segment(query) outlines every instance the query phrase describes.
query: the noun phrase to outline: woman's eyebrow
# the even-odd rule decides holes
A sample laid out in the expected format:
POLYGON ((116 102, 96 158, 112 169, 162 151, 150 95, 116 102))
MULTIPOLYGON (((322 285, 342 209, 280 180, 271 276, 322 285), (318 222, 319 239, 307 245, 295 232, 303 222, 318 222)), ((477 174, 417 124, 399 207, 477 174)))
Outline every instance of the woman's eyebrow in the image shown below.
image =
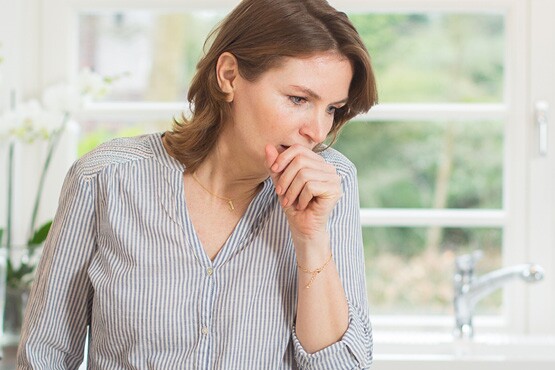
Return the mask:
MULTIPOLYGON (((307 87, 296 85, 290 85, 290 87, 301 91, 308 96, 316 100, 321 100, 322 98, 315 92, 309 88, 307 87)), ((341 100, 336 102, 331 103, 331 105, 343 104, 347 102, 349 98, 345 98, 341 100)))

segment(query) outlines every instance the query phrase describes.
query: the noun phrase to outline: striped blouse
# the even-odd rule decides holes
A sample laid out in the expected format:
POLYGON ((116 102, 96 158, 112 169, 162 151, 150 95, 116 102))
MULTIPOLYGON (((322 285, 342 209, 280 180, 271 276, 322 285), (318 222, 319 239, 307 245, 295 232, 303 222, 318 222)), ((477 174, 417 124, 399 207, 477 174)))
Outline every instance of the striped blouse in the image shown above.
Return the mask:
POLYGON ((329 149, 322 153, 325 160, 335 165, 342 179, 344 194, 332 213, 329 224, 332 251, 349 302, 349 327, 341 340, 315 353, 306 353, 296 336, 294 324, 296 311, 297 273, 294 249, 286 219, 275 194, 271 180, 267 179, 213 262, 207 257, 189 218, 184 193, 182 177, 185 167, 166 153, 159 133, 132 138, 116 139, 102 145, 77 161, 71 168, 64 183, 57 214, 45 245, 26 313, 18 355, 18 369, 76 369, 83 362, 84 348, 87 343, 87 366, 89 370, 132 369, 362 369, 370 366, 372 359, 372 336, 367 304, 356 172, 353 164, 337 151, 329 149))

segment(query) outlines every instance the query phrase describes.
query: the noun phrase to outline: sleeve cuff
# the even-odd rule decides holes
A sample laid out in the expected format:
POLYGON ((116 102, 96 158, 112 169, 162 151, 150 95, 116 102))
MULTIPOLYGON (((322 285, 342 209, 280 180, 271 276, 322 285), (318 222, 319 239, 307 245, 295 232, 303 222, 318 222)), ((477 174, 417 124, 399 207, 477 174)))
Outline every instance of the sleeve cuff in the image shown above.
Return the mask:
POLYGON ((369 318, 363 315, 359 312, 349 302, 349 325, 341 340, 317 352, 310 354, 305 351, 297 337, 295 326, 293 329, 292 335, 295 354, 295 358, 300 369, 320 370, 359 369, 368 369, 372 362, 372 333, 369 318))

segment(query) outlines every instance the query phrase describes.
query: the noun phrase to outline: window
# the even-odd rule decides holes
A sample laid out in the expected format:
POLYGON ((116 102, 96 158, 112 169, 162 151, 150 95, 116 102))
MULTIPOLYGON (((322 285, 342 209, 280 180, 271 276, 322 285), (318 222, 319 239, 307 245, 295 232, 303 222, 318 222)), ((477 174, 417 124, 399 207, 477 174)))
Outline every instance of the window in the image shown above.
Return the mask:
MULTIPOLYGON (((346 127, 336 146, 357 164, 362 208, 475 209, 503 209, 503 120, 450 119, 446 117, 434 120, 372 120, 371 112, 367 119, 357 120, 346 127)), ((500 14, 430 12, 426 13, 358 13, 350 14, 371 52, 378 79, 380 99, 383 103, 427 104, 429 113, 435 113, 437 103, 502 103, 504 88, 504 16, 500 14)), ((223 14, 215 11, 179 12, 164 13, 150 10, 100 11, 79 12, 79 67, 88 67, 105 75, 124 75, 105 102, 168 102, 184 100, 205 38, 223 14)), ((390 314, 411 312, 415 314, 448 313, 451 306, 451 279, 455 254, 478 248, 485 249, 486 260, 480 265, 491 269, 501 266, 502 230, 430 227, 373 227, 369 225, 364 230, 369 276, 369 296, 375 311, 390 314), (436 269, 436 278, 412 275, 436 269)), ((114 131, 118 135, 137 134, 148 128, 138 122, 129 121, 129 126, 111 122, 88 121, 83 124, 90 129, 81 144, 82 153, 114 131)), ((501 300, 500 295, 484 308, 498 314, 501 310, 501 300)), ((149 127, 164 130, 169 125, 163 121, 149 127)))
MULTIPOLYGON (((552 156, 543 160, 534 154, 535 131, 529 102, 533 99, 548 99, 555 107, 555 92, 542 84, 543 76, 553 76, 548 60, 553 60, 553 40, 537 24, 552 25, 545 18, 551 4, 545 0, 502 0, 486 3, 478 0, 393 0, 386 2, 348 0, 334 3, 349 13, 371 51, 378 80, 381 105, 347 125, 336 146, 354 161, 358 168, 370 300, 378 327, 388 322, 386 315, 421 322, 422 316, 445 317, 446 328, 451 324, 450 286, 455 255, 479 248, 486 254, 479 266, 484 271, 533 259, 555 269, 549 243, 555 241, 551 225, 555 221, 553 197, 546 184, 554 183, 552 156), (536 36, 534 45, 527 45, 529 32, 536 36)), ((143 1, 119 0, 114 1, 54 0, 43 11, 45 35, 43 50, 61 49, 57 55, 43 55, 43 80, 45 84, 87 65, 105 74, 128 74, 112 96, 82 112, 82 153, 111 136, 166 129, 172 116, 184 108, 186 89, 205 33, 238 1, 143 1), (74 37, 65 31, 70 26, 79 31, 74 37), (138 52, 139 58, 125 59, 138 52)), ((534 288, 517 283, 480 305, 480 313, 500 318, 502 330, 555 330, 555 319, 539 313, 527 296, 548 298, 548 307, 555 308, 553 281, 546 281, 534 288)))
MULTIPOLYGON (((503 152, 505 119, 477 120, 466 116, 463 111, 457 118, 436 112, 441 104, 466 104, 469 111, 485 104, 504 102, 505 41, 504 16, 500 13, 463 13, 453 12, 391 13, 353 13, 352 18, 371 53, 378 80, 380 102, 394 104, 412 103, 437 118, 372 119, 372 114, 347 126, 338 140, 337 148, 354 161, 358 168, 361 208, 373 208, 379 218, 379 209, 434 209, 499 210, 503 210, 503 152)), ((363 229, 367 262, 369 296, 375 312, 385 314, 450 314, 452 305, 452 281, 455 255, 483 248, 485 258, 480 264, 480 270, 491 270, 502 266, 502 228, 458 226, 448 228, 437 225, 414 227, 402 224, 383 226, 370 223, 363 229)), ((478 306, 480 312, 501 314, 502 299, 500 293, 478 306)))
MULTIPOLYGON (((194 74, 197 62, 202 54, 203 44, 210 31, 225 14, 221 11, 209 10, 167 12, 151 10, 129 10, 113 11, 83 10, 78 14, 79 40, 78 44, 79 68, 89 68, 105 76, 116 76, 117 80, 111 93, 104 100, 107 104, 122 102, 147 102, 152 103, 185 102, 189 84, 194 74)), ((84 135, 79 147, 79 153, 83 154, 109 138, 116 136, 129 136, 152 131, 162 131, 171 127, 171 115, 163 119, 139 121, 126 119, 116 122, 109 120, 87 120, 83 121, 84 135)))
POLYGON ((225 14, 216 11, 170 12, 160 12, 143 10, 105 12, 85 11, 79 13, 79 67, 92 69, 103 75, 123 76, 113 91, 105 100, 110 102, 129 101, 173 102, 183 100, 187 93, 189 83, 194 74, 196 64, 202 53, 204 41, 211 30, 225 14))

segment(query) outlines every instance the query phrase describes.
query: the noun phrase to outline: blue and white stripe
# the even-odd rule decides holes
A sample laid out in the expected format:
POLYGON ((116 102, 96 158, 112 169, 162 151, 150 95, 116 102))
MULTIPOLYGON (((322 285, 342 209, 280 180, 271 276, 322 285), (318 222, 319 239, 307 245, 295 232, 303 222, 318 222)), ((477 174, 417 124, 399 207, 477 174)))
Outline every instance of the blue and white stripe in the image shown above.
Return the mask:
POLYGON ((18 356, 18 369, 76 369, 82 361, 87 328, 90 324, 87 365, 90 370, 133 369, 366 369, 372 361, 372 337, 367 305, 356 171, 352 163, 336 151, 329 148, 322 154, 327 161, 334 164, 342 178, 344 195, 332 213, 329 227, 334 258, 347 295, 350 317, 349 327, 342 340, 314 354, 305 353, 294 332, 297 289, 297 272, 294 252, 286 219, 279 205, 270 179, 266 180, 228 240, 213 261, 206 256, 188 216, 182 178, 185 167, 166 153, 159 133, 139 137, 114 140, 99 147, 76 162, 66 177, 58 211, 46 243, 26 314, 18 356))

